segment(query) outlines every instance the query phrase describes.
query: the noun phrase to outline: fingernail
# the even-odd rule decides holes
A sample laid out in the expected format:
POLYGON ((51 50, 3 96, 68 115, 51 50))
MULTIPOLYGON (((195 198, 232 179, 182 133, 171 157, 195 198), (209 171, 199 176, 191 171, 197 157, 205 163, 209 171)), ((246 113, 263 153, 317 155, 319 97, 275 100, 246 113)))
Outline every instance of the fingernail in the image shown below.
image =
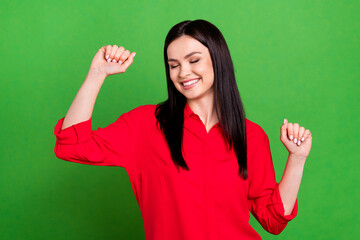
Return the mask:
POLYGON ((134 52, 133 57, 135 57, 136 53, 135 54, 134 52))
POLYGON ((120 64, 122 64, 122 61, 120 60, 117 62, 120 64))
POLYGON ((300 139, 297 143, 297 144, 299 147, 301 143, 300 139))
POLYGON ((295 145, 297 142, 297 138, 295 138, 294 141, 295 145))
POLYGON ((291 135, 289 137, 291 141, 293 139, 293 135, 291 135))
POLYGON ((109 57, 109 53, 108 56, 107 54, 105 58, 108 59, 109 57))
POLYGON ((111 58, 109 58, 108 57, 107 62, 110 62, 111 60, 111 58))
POLYGON ((286 120, 285 118, 283 124, 286 124, 286 120))
POLYGON ((112 62, 115 63, 117 62, 116 59, 113 59, 112 62))
POLYGON ((303 142, 305 138, 303 136, 301 139, 302 143, 303 142))

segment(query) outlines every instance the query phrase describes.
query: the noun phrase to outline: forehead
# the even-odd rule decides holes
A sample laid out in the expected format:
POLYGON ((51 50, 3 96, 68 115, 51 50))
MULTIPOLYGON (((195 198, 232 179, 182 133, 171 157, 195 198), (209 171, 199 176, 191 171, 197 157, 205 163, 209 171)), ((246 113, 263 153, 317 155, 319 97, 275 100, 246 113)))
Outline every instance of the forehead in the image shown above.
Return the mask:
POLYGON ((168 58, 182 58, 189 53, 194 51, 203 53, 207 53, 208 51, 207 47, 194 38, 187 35, 185 35, 178 38, 170 43, 167 49, 167 52, 168 58))

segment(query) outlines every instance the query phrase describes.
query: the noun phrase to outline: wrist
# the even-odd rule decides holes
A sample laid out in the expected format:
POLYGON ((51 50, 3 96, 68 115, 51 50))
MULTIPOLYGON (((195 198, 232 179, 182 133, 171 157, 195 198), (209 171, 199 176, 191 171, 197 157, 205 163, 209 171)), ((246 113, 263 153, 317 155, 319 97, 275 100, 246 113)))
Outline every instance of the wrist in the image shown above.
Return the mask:
POLYGON ((87 78, 95 79, 104 80, 108 76, 102 71, 101 71, 97 68, 90 68, 88 74, 87 73, 87 78))
POLYGON ((307 157, 303 156, 295 155, 297 154, 292 154, 290 153, 288 157, 288 161, 304 165, 306 161, 307 157))
POLYGON ((307 156, 301 155, 299 155, 295 153, 289 153, 289 157, 290 157, 298 159, 306 160, 307 156))
POLYGON ((104 83, 106 76, 104 73, 99 72, 95 70, 90 69, 85 79, 85 82, 89 82, 89 83, 101 86, 104 83))

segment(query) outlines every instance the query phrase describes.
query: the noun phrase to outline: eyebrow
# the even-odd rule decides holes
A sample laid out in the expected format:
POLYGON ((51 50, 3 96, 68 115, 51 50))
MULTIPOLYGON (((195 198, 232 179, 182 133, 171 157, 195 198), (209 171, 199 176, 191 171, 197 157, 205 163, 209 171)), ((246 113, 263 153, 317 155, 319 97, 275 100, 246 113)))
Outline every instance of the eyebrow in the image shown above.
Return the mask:
MULTIPOLYGON (((190 57, 195 54, 201 54, 201 52, 192 52, 188 54, 183 58, 185 59, 190 57)), ((173 61, 178 61, 175 59, 168 59, 168 62, 173 61)))

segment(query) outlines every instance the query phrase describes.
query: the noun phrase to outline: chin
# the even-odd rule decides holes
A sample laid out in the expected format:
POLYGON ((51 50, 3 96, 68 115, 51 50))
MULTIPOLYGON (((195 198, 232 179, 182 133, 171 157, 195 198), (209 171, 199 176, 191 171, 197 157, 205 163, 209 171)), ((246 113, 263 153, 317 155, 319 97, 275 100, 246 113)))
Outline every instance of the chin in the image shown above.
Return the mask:
POLYGON ((184 95, 187 100, 198 100, 202 98, 204 96, 197 94, 186 94, 188 95, 184 95))
POLYGON ((200 94, 196 93, 192 93, 186 92, 187 93, 181 92, 180 92, 186 99, 191 100, 196 99, 200 97, 200 94))

